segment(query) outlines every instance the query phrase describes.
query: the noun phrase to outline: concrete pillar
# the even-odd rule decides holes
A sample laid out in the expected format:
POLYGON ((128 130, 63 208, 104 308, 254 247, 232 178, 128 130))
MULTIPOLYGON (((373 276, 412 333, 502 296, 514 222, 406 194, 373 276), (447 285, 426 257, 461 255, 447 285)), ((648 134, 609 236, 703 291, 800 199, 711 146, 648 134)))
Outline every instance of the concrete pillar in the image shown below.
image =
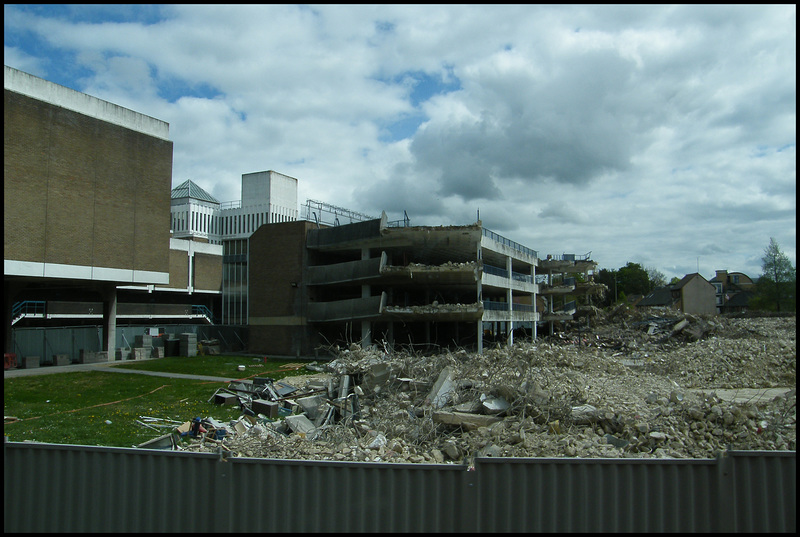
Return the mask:
POLYGON ((103 346, 103 350, 107 351, 108 361, 114 361, 116 353, 116 322, 117 300, 117 292, 115 284, 107 284, 103 290, 103 327, 105 336, 105 340, 103 346))
POLYGON ((187 284, 189 294, 192 294, 194 289, 194 270, 195 270, 193 265, 194 261, 193 256, 193 241, 188 241, 189 245, 187 254, 188 258, 188 266, 187 264, 188 272, 187 278, 188 286, 187 284))
MULTIPOLYGON (((477 338, 477 353, 482 355, 483 347, 483 320, 479 319, 477 322, 478 323, 477 338)), ((476 286, 476 300, 478 304, 482 304, 482 272, 477 279, 476 286)), ((478 247, 478 261, 481 257, 480 248, 480 244, 478 247)))
POLYGON ((513 345, 513 330, 514 326, 513 317, 513 292, 511 288, 513 279, 512 272, 512 260, 509 255, 506 259, 506 265, 508 276, 508 288, 506 292, 508 307, 507 305, 509 318, 508 325, 508 330, 507 343, 509 346, 513 345))
MULTIPOLYGON (((537 314, 537 295, 535 292, 531 294, 531 303, 533 308, 535 318, 537 314)), ((537 322, 535 319, 532 323, 532 340, 536 342, 537 336, 537 322)), ((536 264, 531 265, 531 276, 533 284, 536 285, 536 264)))
MULTIPOLYGON (((371 337, 371 321, 361 321, 361 347, 366 348, 372 344, 371 337)), ((371 295, 371 285, 362 285, 362 291, 361 298, 369 298, 371 295)), ((370 257, 370 252, 369 248, 362 248, 361 253, 361 260, 368 260, 370 257)))

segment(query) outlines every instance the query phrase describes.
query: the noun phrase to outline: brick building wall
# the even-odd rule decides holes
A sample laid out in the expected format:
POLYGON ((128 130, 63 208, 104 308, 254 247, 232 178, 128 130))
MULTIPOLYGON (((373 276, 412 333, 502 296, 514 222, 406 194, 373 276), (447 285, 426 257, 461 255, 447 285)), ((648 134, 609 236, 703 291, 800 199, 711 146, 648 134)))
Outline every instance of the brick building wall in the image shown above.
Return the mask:
POLYGON ((171 249, 169 252, 169 285, 164 287, 175 289, 187 289, 189 284, 189 265, 188 256, 185 251, 171 249))
POLYGON ((172 142, 117 125, 4 89, 4 259, 41 263, 98 267, 164 273, 169 272, 169 213, 172 158, 172 142))
POLYGON ((195 253, 194 257, 195 269, 195 279, 194 286, 195 290, 221 291, 222 279, 222 255, 211 255, 199 253, 195 253))
POLYGON ((296 221, 261 226, 250 238, 249 268, 249 347, 252 352, 268 352, 272 354, 289 356, 302 355, 313 355, 319 336, 308 328, 303 307, 308 290, 303 281, 303 277, 307 256, 305 245, 307 231, 316 225, 306 221, 296 221))

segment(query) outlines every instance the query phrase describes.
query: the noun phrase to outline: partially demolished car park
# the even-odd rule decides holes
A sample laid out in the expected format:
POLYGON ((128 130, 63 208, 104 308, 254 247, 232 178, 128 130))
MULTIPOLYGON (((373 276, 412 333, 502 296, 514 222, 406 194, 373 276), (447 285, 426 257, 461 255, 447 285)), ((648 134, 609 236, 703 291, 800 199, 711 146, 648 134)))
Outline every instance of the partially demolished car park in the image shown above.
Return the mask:
POLYGON ((240 407, 240 418, 223 423, 211 416, 174 418, 142 417, 139 424, 163 433, 137 447, 219 453, 224 457, 381 462, 471 464, 476 457, 667 458, 680 459, 710 459, 727 450, 796 450, 796 317, 741 318, 676 314, 673 309, 631 313, 628 309, 596 313, 571 329, 538 339, 485 349, 482 354, 449 350, 426 355, 390 350, 377 345, 330 349, 333 359, 302 364, 307 374, 275 380, 257 376, 234 381, 209 392, 209 402, 240 407))

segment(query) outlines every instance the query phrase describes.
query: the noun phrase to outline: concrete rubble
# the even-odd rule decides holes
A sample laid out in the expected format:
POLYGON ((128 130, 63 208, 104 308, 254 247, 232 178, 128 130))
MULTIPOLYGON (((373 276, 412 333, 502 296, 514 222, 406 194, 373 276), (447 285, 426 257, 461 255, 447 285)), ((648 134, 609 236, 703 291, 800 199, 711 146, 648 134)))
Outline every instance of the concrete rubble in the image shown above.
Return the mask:
POLYGON ((190 442, 174 442, 172 448, 193 451, 226 451, 227 456, 315 460, 469 464, 474 457, 710 458, 724 450, 796 450, 796 317, 741 318, 681 315, 673 310, 652 310, 647 313, 614 310, 607 314, 596 314, 552 336, 541 334, 537 341, 485 349, 482 355, 461 350, 425 355, 352 345, 345 349, 333 349, 336 358, 326 363, 309 363, 306 368, 315 374, 275 380, 237 381, 211 395, 220 404, 240 404, 243 416, 226 424, 200 419, 204 433, 192 434, 186 422, 180 425, 190 442))

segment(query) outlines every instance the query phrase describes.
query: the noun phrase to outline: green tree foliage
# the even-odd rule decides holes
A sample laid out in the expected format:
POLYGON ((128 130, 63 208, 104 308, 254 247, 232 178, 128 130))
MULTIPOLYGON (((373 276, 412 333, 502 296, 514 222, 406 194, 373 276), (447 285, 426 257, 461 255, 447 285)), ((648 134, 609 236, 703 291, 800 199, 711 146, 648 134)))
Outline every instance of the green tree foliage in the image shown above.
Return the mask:
POLYGON ((796 311, 796 267, 793 267, 789 259, 781 250, 779 245, 775 239, 771 237, 769 245, 765 248, 762 260, 762 274, 757 281, 756 296, 751 302, 751 306, 755 309, 762 309, 774 311, 796 311))
POLYGON ((651 291, 658 287, 662 287, 667 284, 666 276, 655 268, 653 267, 648 267, 646 270, 649 279, 650 285, 649 291, 651 291))
POLYGON ((617 270, 601 269, 595 273, 594 278, 596 282, 606 285, 608 292, 604 299, 599 302, 601 306, 606 307, 618 302, 623 302, 629 295, 645 295, 657 287, 666 285, 666 277, 660 272, 654 268, 644 268, 639 263, 628 262, 625 266, 617 270))
POLYGON ((596 272, 594 276, 594 281, 601 284, 604 284, 608 290, 603 297, 597 300, 597 305, 601 307, 607 307, 611 305, 615 302, 615 279, 616 271, 603 268, 596 272))
POLYGON ((628 262, 625 267, 620 268, 618 272, 618 287, 628 295, 647 295, 652 289, 648 272, 639 263, 628 262))

